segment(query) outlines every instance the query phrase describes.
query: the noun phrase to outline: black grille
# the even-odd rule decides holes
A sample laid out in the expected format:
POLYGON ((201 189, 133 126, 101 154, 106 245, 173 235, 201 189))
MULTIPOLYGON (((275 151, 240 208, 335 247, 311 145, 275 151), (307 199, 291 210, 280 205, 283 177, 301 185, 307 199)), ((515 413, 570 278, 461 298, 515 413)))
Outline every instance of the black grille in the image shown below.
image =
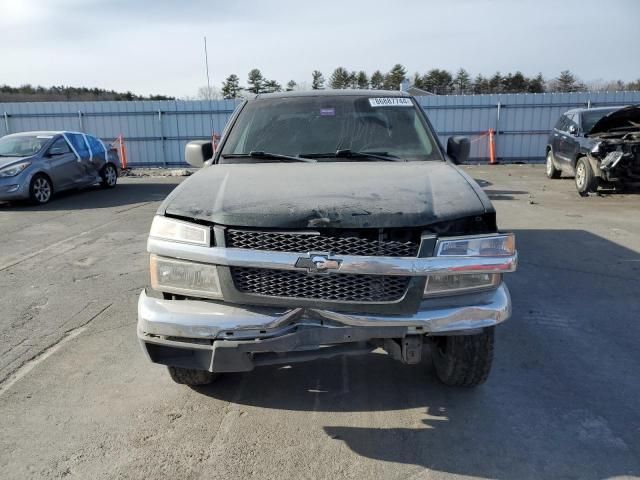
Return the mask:
POLYGON ((290 233, 255 231, 248 231, 228 229, 226 235, 226 241, 227 247, 243 248, 248 249, 306 253, 311 252, 328 252, 339 255, 376 256, 413 257, 417 255, 419 244, 415 241, 380 240, 353 236, 335 236, 300 233, 290 233))
POLYGON ((391 302, 401 300, 409 284, 410 277, 345 274, 324 274, 310 275, 304 272, 240 267, 231 267, 231 272, 236 288, 244 293, 275 297, 299 298, 332 301, 359 302, 391 302))

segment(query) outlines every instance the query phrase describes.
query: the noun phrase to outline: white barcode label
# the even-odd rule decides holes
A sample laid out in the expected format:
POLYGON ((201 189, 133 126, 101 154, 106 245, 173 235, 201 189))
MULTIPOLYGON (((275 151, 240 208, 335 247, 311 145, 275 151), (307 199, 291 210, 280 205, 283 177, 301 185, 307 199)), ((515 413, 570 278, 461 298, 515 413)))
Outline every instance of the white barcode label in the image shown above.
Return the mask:
POLYGON ((369 98, 369 102, 372 107, 391 107, 396 106, 409 107, 413 106, 411 99, 406 97, 382 97, 378 98, 369 98))

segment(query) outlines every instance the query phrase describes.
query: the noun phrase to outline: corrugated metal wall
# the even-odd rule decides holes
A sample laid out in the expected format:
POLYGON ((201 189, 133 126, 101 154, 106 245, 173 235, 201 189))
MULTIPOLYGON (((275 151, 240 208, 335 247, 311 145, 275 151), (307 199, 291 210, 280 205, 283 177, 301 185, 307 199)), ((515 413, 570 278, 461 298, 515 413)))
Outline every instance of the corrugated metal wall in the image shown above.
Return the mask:
MULTIPOLYGON (((109 141, 123 133, 126 141, 130 166, 169 166, 184 165, 184 145, 189 140, 210 138, 212 130, 220 133, 238 102, 231 100, 217 101, 50 102, 34 103, 0 103, 0 134, 39 130, 78 130, 94 134, 109 141)), ((459 95, 418 97, 444 144, 450 135, 467 135, 472 139, 471 161, 486 161, 488 157, 488 144, 486 133, 490 128, 496 131, 496 147, 498 159, 507 162, 543 162, 545 139, 561 113, 575 107, 618 105, 640 103, 640 92, 585 92, 560 94, 521 94, 459 95)))
POLYGON ((472 139, 471 161, 488 161, 488 143, 486 132, 490 129, 496 130, 496 155, 498 159, 507 162, 543 162, 545 144, 550 131, 562 113, 571 108, 592 106, 623 105, 640 103, 640 92, 592 92, 570 93, 529 94, 456 95, 419 97, 418 99, 432 122, 444 146, 448 137, 454 135, 466 135, 472 139))

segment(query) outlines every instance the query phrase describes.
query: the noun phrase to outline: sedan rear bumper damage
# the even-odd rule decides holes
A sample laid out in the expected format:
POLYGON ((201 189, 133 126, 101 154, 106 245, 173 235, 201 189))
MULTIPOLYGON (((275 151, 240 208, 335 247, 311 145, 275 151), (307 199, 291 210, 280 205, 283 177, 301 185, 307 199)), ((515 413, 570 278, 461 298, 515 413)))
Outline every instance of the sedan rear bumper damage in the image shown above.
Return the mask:
MULTIPOLYGON (((290 309, 235 306, 218 302, 190 300, 168 300, 153 298, 142 291, 138 305, 138 337, 145 352, 151 361, 164 365, 207 370, 216 372, 252 370, 257 365, 295 362, 344 354, 367 353, 381 345, 395 357, 389 346, 390 339, 420 338, 420 345, 424 336, 446 335, 461 331, 467 334, 499 324, 511 316, 511 302, 507 286, 503 283, 496 289, 486 292, 425 301, 414 315, 405 316, 355 314, 310 308, 296 308, 290 309)), ((398 357, 408 356, 404 346, 412 342, 402 342, 403 346, 398 346, 398 357)))

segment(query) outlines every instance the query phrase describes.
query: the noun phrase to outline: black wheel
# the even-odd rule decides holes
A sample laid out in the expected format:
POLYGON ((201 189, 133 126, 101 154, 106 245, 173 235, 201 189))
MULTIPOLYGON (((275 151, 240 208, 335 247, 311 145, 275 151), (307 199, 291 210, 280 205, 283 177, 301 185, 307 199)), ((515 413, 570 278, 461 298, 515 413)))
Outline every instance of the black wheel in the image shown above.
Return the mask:
POLYGON ((178 367, 168 367, 169 374, 174 382, 181 384, 193 386, 204 385, 212 383, 217 378, 218 374, 203 370, 190 369, 178 367))
POLYGON ((595 176, 589 161, 585 156, 578 159, 576 166, 575 181, 577 192, 582 196, 587 196, 588 194, 596 191, 598 187, 598 177, 595 176))
POLYGON ((102 169, 100 173, 101 179, 101 186, 104 188, 114 188, 117 183, 117 171, 116 167, 112 164, 108 162, 102 169))
POLYGON ((552 179, 556 179, 560 177, 561 171, 555 167, 553 154, 551 150, 548 150, 546 158, 546 174, 548 178, 552 179))
POLYGON ((49 202, 53 193, 53 187, 51 181, 46 175, 40 174, 36 174, 32 179, 30 185, 30 199, 32 203, 39 205, 45 204, 49 202))
POLYGON ((436 373, 440 381, 447 385, 453 386, 474 387, 485 382, 489 375, 492 363, 494 342, 494 326, 483 330, 482 334, 472 335, 450 336, 434 337, 434 343, 432 347, 432 358, 436 373))

